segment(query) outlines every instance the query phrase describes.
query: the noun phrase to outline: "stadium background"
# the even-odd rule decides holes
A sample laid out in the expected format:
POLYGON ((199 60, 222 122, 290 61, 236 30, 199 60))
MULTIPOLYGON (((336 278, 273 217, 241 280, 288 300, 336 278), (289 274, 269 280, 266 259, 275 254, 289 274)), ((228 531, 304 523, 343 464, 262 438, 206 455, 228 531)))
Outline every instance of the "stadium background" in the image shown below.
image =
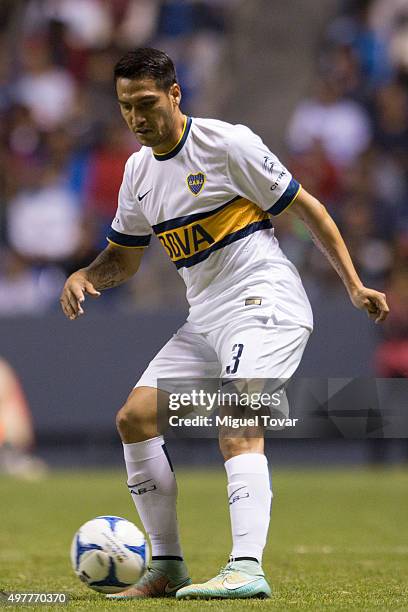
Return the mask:
MULTIPOLYGON (((105 244, 105 231, 115 210, 124 161, 137 146, 121 120, 112 89, 112 66, 125 49, 146 44, 165 49, 175 60, 184 94, 182 110, 194 116, 212 116, 249 125, 287 163, 299 181, 326 204, 340 227, 365 283, 387 291, 392 313, 385 325, 376 327, 352 307, 339 280, 302 227, 283 216, 275 221, 282 247, 299 268, 313 306, 316 327, 298 374, 310 377, 408 377, 408 8, 406 0, 289 0, 283 4, 273 0, 4 0, 0 1, 0 467, 0 479, 0 600, 2 590, 68 590, 77 609, 111 609, 78 582, 70 571, 67 553, 72 535, 82 522, 99 514, 118 514, 138 522, 125 485, 121 446, 114 427, 114 416, 148 361, 185 318, 186 306, 182 282, 156 240, 147 251, 140 274, 126 286, 105 292, 99 301, 86 300, 86 316, 74 323, 64 319, 57 300, 66 275, 90 261, 105 244), (24 401, 18 391, 22 453, 9 447, 5 395, 10 365, 21 384, 32 415, 36 440, 31 457, 24 454, 32 439, 24 401)), ((407 440, 308 440, 274 440, 267 445, 277 497, 264 564, 273 579, 275 609, 406 609, 407 505, 407 440)), ((170 440, 169 449, 179 474, 182 535, 186 554, 194 579, 207 579, 225 560, 229 532, 222 463, 215 440, 170 440)), ((142 609, 161 609, 161 603, 147 602, 142 609)), ((256 610, 267 609, 268 604, 255 603, 256 610)))

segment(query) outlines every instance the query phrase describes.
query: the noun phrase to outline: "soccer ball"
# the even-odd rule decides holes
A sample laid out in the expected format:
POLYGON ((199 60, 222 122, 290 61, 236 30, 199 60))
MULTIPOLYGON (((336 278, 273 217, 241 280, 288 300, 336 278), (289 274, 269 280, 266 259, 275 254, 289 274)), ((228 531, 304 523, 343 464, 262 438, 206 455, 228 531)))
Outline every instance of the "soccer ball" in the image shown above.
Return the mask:
POLYGON ((149 555, 149 549, 143 533, 132 523, 120 517, 112 516, 100 516, 83 524, 75 535, 71 547, 71 560, 74 571, 81 581, 94 590, 103 593, 116 593, 124 590, 138 581, 145 571, 149 555))

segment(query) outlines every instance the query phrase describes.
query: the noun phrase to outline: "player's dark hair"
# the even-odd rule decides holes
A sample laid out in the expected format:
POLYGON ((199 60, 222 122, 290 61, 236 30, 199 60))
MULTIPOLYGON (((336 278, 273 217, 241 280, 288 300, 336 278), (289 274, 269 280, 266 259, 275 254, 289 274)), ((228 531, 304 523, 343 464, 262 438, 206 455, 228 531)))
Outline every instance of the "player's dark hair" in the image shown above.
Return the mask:
POLYGON ((118 78, 136 79, 149 78, 153 79, 156 83, 157 87, 167 92, 174 83, 177 83, 177 77, 174 65, 170 57, 164 52, 154 48, 137 48, 126 53, 116 64, 114 68, 114 76, 115 84, 118 78))

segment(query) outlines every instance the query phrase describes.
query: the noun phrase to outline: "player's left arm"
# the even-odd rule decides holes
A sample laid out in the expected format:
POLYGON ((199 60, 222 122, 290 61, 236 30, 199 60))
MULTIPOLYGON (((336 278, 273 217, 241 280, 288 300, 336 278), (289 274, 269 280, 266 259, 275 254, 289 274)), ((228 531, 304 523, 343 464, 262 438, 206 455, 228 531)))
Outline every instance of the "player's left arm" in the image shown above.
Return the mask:
POLYGON ((385 320, 389 312, 385 294, 366 287, 362 283, 357 273, 345 243, 336 224, 324 206, 302 187, 293 203, 288 209, 288 213, 300 219, 307 227, 315 243, 327 258, 342 280, 348 292, 350 298, 354 306, 367 312, 368 316, 377 323, 385 320))

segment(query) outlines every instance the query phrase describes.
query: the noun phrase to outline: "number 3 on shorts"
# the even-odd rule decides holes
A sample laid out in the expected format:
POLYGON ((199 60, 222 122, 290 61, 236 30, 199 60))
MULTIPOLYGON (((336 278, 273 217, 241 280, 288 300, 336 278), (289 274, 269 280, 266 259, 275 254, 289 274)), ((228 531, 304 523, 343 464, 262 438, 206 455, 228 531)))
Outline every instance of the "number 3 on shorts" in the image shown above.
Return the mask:
POLYGON ((232 348, 232 350, 233 356, 232 354, 233 364, 231 365, 227 365, 226 368, 226 373, 229 374, 235 374, 237 371, 239 366, 240 358, 242 354, 244 346, 244 345, 240 343, 241 344, 234 344, 232 348))

